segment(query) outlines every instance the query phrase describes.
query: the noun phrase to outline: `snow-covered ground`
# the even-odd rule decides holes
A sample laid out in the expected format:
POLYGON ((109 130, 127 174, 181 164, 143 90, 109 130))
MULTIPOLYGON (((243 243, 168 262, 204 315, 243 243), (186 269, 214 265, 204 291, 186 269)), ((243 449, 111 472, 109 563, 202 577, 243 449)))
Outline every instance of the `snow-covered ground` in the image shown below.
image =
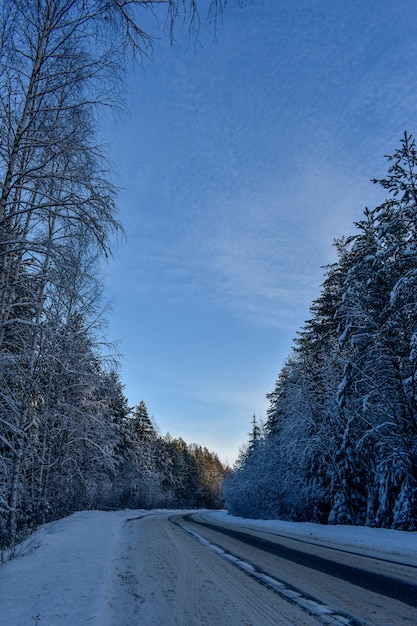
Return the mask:
POLYGON ((267 530, 275 533, 302 539, 308 538, 312 541, 322 542, 330 546, 348 550, 353 549, 360 553, 364 553, 382 558, 400 557, 401 562, 406 563, 417 564, 417 532, 404 532, 388 529, 360 527, 345 525, 329 526, 311 523, 296 523, 277 520, 252 520, 231 516, 226 512, 210 512, 209 516, 217 520, 261 530, 267 530))
MULTIPOLYGON (((114 581, 114 559, 124 557, 118 554, 119 541, 124 522, 129 519, 153 513, 149 511, 129 511, 111 512, 90 511, 76 513, 64 519, 46 525, 16 548, 16 559, 3 563, 0 567, 0 624, 6 626, 80 626, 84 624, 102 626, 107 623, 108 597, 114 581)), ((351 548, 388 558, 393 556, 407 562, 417 563, 417 533, 408 533, 390 530, 345 526, 323 526, 307 523, 292 523, 277 521, 250 520, 233 517, 224 512, 205 512, 205 517, 218 521, 300 537, 307 537, 312 541, 323 541, 341 548, 351 548)))

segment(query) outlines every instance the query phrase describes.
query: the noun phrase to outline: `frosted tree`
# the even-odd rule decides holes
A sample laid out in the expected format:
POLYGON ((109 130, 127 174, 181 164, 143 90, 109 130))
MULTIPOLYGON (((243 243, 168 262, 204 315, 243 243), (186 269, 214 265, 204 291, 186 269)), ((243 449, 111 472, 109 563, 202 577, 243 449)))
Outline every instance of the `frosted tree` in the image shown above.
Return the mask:
POLYGON ((9 533, 15 534, 19 522, 18 511, 24 509, 27 522, 31 524, 62 514, 88 501, 87 494, 95 495, 99 474, 106 484, 113 465, 111 445, 114 438, 111 419, 103 388, 103 352, 99 333, 101 321, 99 306, 101 285, 97 280, 98 258, 87 254, 89 243, 84 234, 80 233, 65 255, 66 263, 51 266, 50 270, 56 277, 45 292, 43 319, 38 328, 36 349, 29 352, 29 367, 22 367, 24 352, 18 354, 1 373, 2 440, 5 444, 4 459, 9 469, 0 483, 0 490, 8 507, 9 533), (28 419, 22 429, 22 414, 28 419))
MULTIPOLYGON (((36 459, 36 444, 45 445, 39 438, 39 416, 47 420, 48 394, 44 387, 44 369, 49 368, 50 388, 58 395, 59 383, 55 376, 66 359, 57 353, 51 357, 51 338, 60 328, 64 335, 77 318, 68 310, 63 319, 54 318, 53 311, 64 310, 57 305, 61 298, 77 301, 77 287, 62 289, 60 269, 72 261, 68 254, 82 231, 86 234, 90 247, 104 256, 110 253, 112 239, 121 229, 116 216, 115 190, 110 180, 106 157, 96 135, 99 106, 119 106, 118 90, 127 55, 150 55, 154 39, 139 26, 145 12, 154 12, 158 19, 165 10, 167 31, 172 39, 176 20, 183 17, 189 25, 191 35, 196 36, 202 19, 195 0, 35 0, 3 0, 0 10, 0 377, 2 383, 0 399, 0 510, 2 525, 7 518, 10 543, 15 540, 20 507, 24 496, 27 458, 36 459)), ((84 382, 78 398, 72 385, 70 395, 61 383, 61 400, 65 410, 60 419, 77 420, 86 401, 84 382)), ((208 5, 209 16, 214 22, 224 6, 223 0, 212 0, 208 5)), ((68 447, 56 446, 56 454, 63 454, 68 447)), ((80 328, 88 327, 89 321, 83 316, 80 328)), ((80 350, 82 346, 81 331, 76 333, 80 350)), ((89 370, 81 366, 81 377, 89 370)), ((45 473, 39 483, 45 484, 45 473)))
POLYGON ((222 504, 222 482, 225 476, 226 472, 225 468, 216 453, 212 452, 205 447, 200 446, 196 444, 190 444, 188 447, 188 452, 196 463, 197 471, 199 497, 196 504, 212 508, 219 508, 222 504))
POLYGON ((285 497, 285 481, 284 476, 287 466, 281 455, 279 447, 274 436, 268 436, 262 427, 256 440, 250 439, 242 448, 232 472, 227 474, 223 483, 223 493, 226 506, 231 513, 245 517, 260 518, 268 518, 287 517, 285 497))
POLYGON ((417 403, 416 395, 417 331, 416 295, 417 291, 417 153, 413 138, 405 134, 399 150, 389 157, 390 165, 386 179, 374 181, 389 191, 389 197, 380 207, 366 211, 353 236, 336 242, 338 261, 327 268, 321 296, 311 306, 312 317, 298 334, 292 354, 281 371, 274 390, 268 397, 270 401, 266 435, 262 441, 245 448, 233 473, 226 481, 226 501, 233 511, 254 516, 275 514, 282 517, 311 519, 332 523, 366 524, 414 530, 417 525, 417 403))
POLYGON ((130 417, 132 430, 137 441, 141 443, 146 442, 150 442, 156 438, 156 429, 149 415, 148 410, 144 401, 141 401, 133 410, 130 417))
POLYGON ((105 57, 93 61, 82 30, 83 17, 76 13, 76 3, 47 1, 25 3, 11 0, 3 3, 1 74, 0 92, 2 117, 2 146, 0 168, 2 183, 0 203, 1 269, 0 337, 1 365, 16 374, 15 384, 8 387, 10 394, 3 397, 4 420, 10 413, 6 407, 13 407, 14 422, 10 449, 12 453, 10 488, 7 501, 11 542, 15 535, 18 485, 21 481, 22 465, 34 420, 33 416, 37 402, 39 368, 42 358, 43 335, 46 322, 47 293, 55 279, 53 272, 74 236, 74 223, 87 228, 97 247, 107 251, 111 231, 118 228, 115 218, 114 189, 102 175, 103 163, 102 155, 92 142, 92 105, 98 97, 88 93, 92 79, 103 74, 106 68, 105 57))
POLYGON ((360 421, 363 434, 360 444, 374 449, 372 472, 376 482, 370 482, 368 509, 368 523, 414 529, 417 514, 416 503, 416 447, 417 437, 414 346, 417 323, 415 308, 417 252, 417 213, 416 178, 417 156, 414 141, 406 134, 398 151, 389 158, 391 165, 386 179, 377 182, 390 192, 390 197, 379 207, 368 213, 366 221, 359 224, 361 233, 350 241, 352 264, 344 286, 344 300, 338 312, 342 332, 341 340, 349 349, 350 356, 342 383, 342 395, 350 405, 350 412, 355 419, 360 421))

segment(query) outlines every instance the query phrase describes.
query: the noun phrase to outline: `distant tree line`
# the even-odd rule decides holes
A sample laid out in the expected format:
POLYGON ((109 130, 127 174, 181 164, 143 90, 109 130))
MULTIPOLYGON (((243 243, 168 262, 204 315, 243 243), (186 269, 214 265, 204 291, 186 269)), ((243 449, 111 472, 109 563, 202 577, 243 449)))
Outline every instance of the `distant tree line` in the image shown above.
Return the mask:
MULTIPOLYGON (((165 27, 172 40, 175 21, 185 19, 192 37, 197 36, 201 21, 196 0, 26 0, 2 0, 0 10, 0 543, 13 543, 22 529, 84 507, 150 502, 159 492, 161 502, 196 500, 191 488, 193 462, 202 503, 208 501, 211 492, 195 450, 183 450, 181 441, 141 440, 133 430, 120 383, 111 362, 103 355, 111 353, 103 334, 104 305, 99 263, 110 254, 113 238, 123 231, 117 219, 116 190, 111 181, 106 155, 97 136, 100 107, 120 107, 121 80, 128 56, 150 56, 154 39, 139 26, 145 10, 159 19, 165 9, 165 27), (181 492, 178 474, 182 462, 191 476, 181 492), (125 477, 131 475, 130 488, 137 492, 128 494, 125 477), (152 491, 150 476, 158 489, 152 491)), ((224 0, 211 0, 205 5, 214 24, 224 7, 224 0)))
POLYGON ((111 489, 109 495, 102 491, 102 503, 119 508, 194 507, 219 508, 223 505, 222 492, 222 482, 228 470, 221 462, 216 454, 194 443, 189 445, 182 438, 174 438, 168 433, 163 436, 158 435, 157 429, 149 415, 145 404, 142 400, 132 411, 128 411, 125 402, 118 406, 122 409, 119 414, 113 416, 117 434, 117 444, 114 450, 115 469, 113 473, 111 489))
MULTIPOLYGON (((69 407, 61 407, 62 414, 55 413, 55 420, 45 418, 41 411, 33 426, 20 472, 14 526, 10 526, 10 516, 4 506, 0 518, 0 548, 12 545, 18 539, 25 536, 42 524, 83 509, 158 508, 219 508, 223 505, 222 482, 229 469, 223 465, 216 454, 196 444, 188 444, 180 438, 173 438, 169 433, 160 436, 143 400, 133 409, 129 408, 117 373, 100 371, 95 381, 96 387, 89 380, 87 405, 77 417, 69 411, 69 407)), ((7 448, 0 449, 4 466, 7 460, 7 448)), ((6 494, 7 483, 3 474, 2 490, 6 494)))
POLYGON ((417 530, 417 157, 415 141, 406 133, 399 149, 390 158, 387 178, 373 181, 388 191, 388 198, 373 210, 365 210, 363 219, 356 224, 356 234, 335 242, 338 260, 327 268, 321 294, 311 307, 311 318, 299 332, 292 351, 278 377, 274 390, 268 396, 270 404, 265 425, 254 424, 250 440, 242 450, 234 471, 225 481, 226 505, 231 513, 246 516, 318 521, 323 523, 364 525, 410 530, 417 530))

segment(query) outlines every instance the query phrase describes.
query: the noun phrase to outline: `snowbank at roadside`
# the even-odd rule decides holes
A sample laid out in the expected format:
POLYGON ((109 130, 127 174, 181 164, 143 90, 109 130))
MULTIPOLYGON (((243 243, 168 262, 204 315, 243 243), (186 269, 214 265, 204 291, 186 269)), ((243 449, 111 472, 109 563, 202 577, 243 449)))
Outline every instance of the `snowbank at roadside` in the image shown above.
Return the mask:
POLYGON ((54 626, 58 625, 79 626, 83 624, 102 624, 106 608, 104 598, 112 573, 112 560, 122 524, 133 512, 114 512, 87 511, 77 513, 58 521, 47 524, 17 547, 15 559, 0 566, 0 624, 6 626, 54 626))
POLYGON ((232 516, 225 511, 210 511, 204 516, 218 522, 236 525, 253 529, 265 530, 279 535, 280 533, 300 539, 307 539, 318 542, 323 542, 330 546, 343 550, 353 550, 380 558, 400 557, 402 563, 417 564, 417 532, 404 532, 390 529, 361 527, 346 525, 329 526, 305 522, 296 523, 277 520, 255 520, 232 516))
MULTIPOLYGON (((123 523, 128 519, 152 514, 152 511, 126 511, 110 512, 89 511, 76 513, 66 518, 46 525, 19 546, 16 559, 0 565, 0 626, 81 626, 85 624, 100 626, 106 623, 106 614, 108 607, 106 596, 111 587, 114 571, 112 561, 118 556, 118 543, 123 523)), ((250 520, 231 516, 224 512, 205 511, 204 516, 209 519, 276 533, 290 534, 296 538, 308 538, 312 541, 324 541, 341 549, 356 548, 361 551, 378 555, 382 558, 400 557, 401 561, 417 564, 417 533, 408 533, 390 530, 347 526, 324 526, 306 523, 294 523, 272 520, 250 520)))

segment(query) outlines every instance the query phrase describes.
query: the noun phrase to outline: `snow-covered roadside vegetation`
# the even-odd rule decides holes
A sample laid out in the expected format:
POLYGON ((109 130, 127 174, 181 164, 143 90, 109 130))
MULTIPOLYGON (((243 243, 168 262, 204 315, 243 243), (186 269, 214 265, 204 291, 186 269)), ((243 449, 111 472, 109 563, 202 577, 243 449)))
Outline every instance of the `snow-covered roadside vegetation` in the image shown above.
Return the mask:
MULTIPOLYGON (((178 17, 187 19, 191 34, 198 31, 200 21, 194 0, 111 2, 104 0, 5 0, 0 11, 0 183, 0 547, 8 548, 42 524, 81 509, 170 506, 220 506, 220 484, 226 472, 216 455, 201 447, 158 434, 144 403, 130 409, 116 365, 108 355, 114 352, 102 332, 105 320, 99 264, 110 254, 112 239, 123 231, 117 219, 116 192, 97 133, 98 110, 104 105, 117 106, 127 53, 150 54, 153 40, 140 28, 138 9, 166 6, 169 33, 178 17)), ((367 210, 355 236, 336 242, 338 261, 327 269, 322 295, 311 305, 312 318, 300 332, 294 350, 278 377, 264 431, 255 422, 252 438, 224 486, 228 510, 243 515, 416 530, 417 508, 417 311, 417 229, 416 152, 413 140, 406 135, 398 152, 393 155, 387 178, 378 182, 389 192, 389 199, 372 211, 367 210)), ((205 3, 213 20, 226 4, 221 0, 205 3)))
MULTIPOLYGON (((87 623, 105 626, 109 618, 109 603, 116 574, 115 559, 129 557, 118 552, 119 540, 123 525, 129 519, 163 511, 131 511, 105 512, 96 511, 79 512, 58 521, 47 524, 17 547, 15 559, 0 566, 0 624, 10 626, 25 624, 61 624, 70 626, 87 623)), ((417 535, 399 531, 348 526, 326 526, 309 523, 251 520, 233 517, 224 512, 205 512, 205 517, 217 521, 281 533, 311 540, 323 541, 340 548, 352 549, 386 558, 404 559, 417 564, 417 535)), ((119 624, 127 623, 122 615, 118 615, 119 624)), ((136 592, 140 593, 140 579, 136 592)), ((149 586, 148 580, 142 583, 149 586)))
MULTIPOLYGON (((104 335, 106 303, 102 299, 101 263, 109 256, 115 236, 123 232, 117 218, 116 192, 105 151, 98 134, 101 107, 120 108, 121 80, 128 58, 152 54, 153 39, 141 27, 145 10, 152 9, 161 18, 171 39, 177 18, 189 25, 191 36, 196 36, 201 22, 196 1, 169 0, 165 2, 110 2, 106 0, 3 0, 0 10, 0 437, 0 545, 10 545, 39 525, 77 510, 105 506, 149 506, 164 502, 205 497, 197 457, 207 456, 207 451, 139 430, 141 415, 131 415, 113 356, 116 350, 104 335)), ((224 3, 214 0, 204 5, 214 22, 224 3)))
POLYGON ((405 134, 399 150, 391 156, 387 178, 376 182, 389 192, 388 200, 373 210, 366 210, 363 220, 357 224, 357 234, 335 242, 338 260, 327 268, 321 295, 311 306, 311 318, 298 334, 293 352, 280 372, 275 388, 269 395, 270 405, 266 423, 263 428, 254 421, 252 439, 243 450, 234 473, 227 478, 225 485, 226 504, 231 513, 245 516, 315 521, 324 523, 364 525, 411 530, 417 530, 417 189, 417 154, 414 140, 405 134))

